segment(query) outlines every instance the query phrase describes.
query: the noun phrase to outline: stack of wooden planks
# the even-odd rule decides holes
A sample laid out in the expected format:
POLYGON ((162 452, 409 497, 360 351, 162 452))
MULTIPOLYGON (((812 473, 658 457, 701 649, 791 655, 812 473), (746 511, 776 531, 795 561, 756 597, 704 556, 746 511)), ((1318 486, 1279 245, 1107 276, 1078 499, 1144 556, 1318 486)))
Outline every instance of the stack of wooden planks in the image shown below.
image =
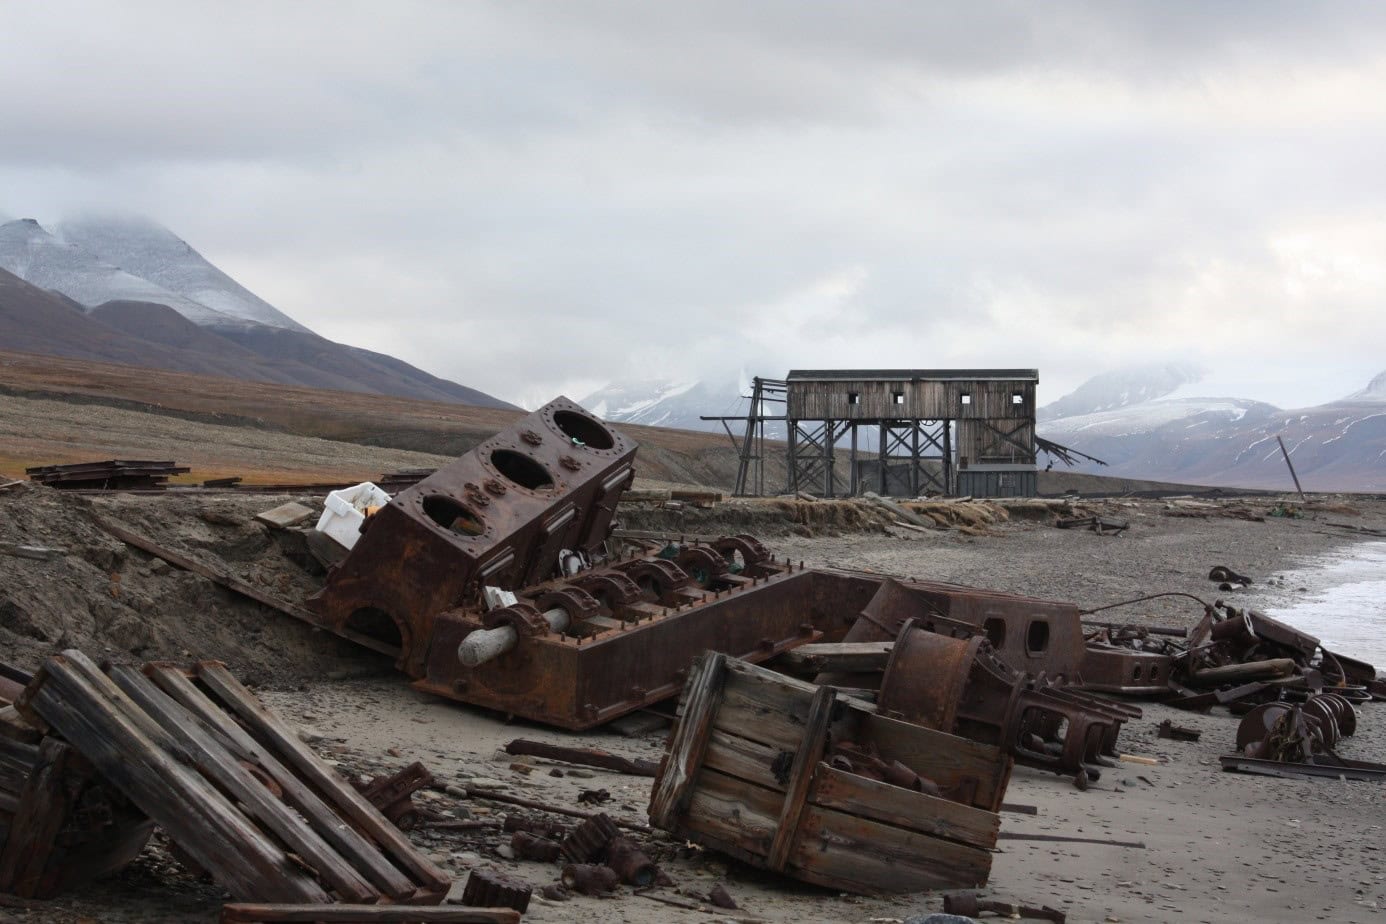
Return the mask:
POLYGON ((162 828, 187 858, 210 874, 239 901, 281 903, 438 904, 446 893, 451 881, 367 800, 299 740, 295 731, 269 710, 218 662, 202 661, 185 670, 165 663, 100 668, 80 652, 70 650, 48 659, 14 704, 28 722, 51 736, 62 736, 61 752, 82 757, 100 777, 162 828))
POLYGON ((153 823, 119 794, 105 785, 87 761, 56 737, 44 735, 20 718, 11 701, 21 694, 29 675, 0 663, 0 892, 42 900, 124 866, 138 854, 152 833, 153 823))
POLYGON ((191 468, 169 461, 128 460, 106 460, 108 461, 31 467, 25 470, 30 480, 59 488, 95 490, 162 490, 171 476, 189 472, 191 468))
POLYGON ((709 651, 693 667, 681 698, 680 711, 649 806, 653 825, 719 850, 737 859, 826 887, 855 892, 892 892, 980 886, 986 882, 999 829, 998 815, 1013 763, 1000 749, 877 715, 873 704, 709 651), (924 780, 911 789, 856 772, 842 753, 869 754, 924 780))

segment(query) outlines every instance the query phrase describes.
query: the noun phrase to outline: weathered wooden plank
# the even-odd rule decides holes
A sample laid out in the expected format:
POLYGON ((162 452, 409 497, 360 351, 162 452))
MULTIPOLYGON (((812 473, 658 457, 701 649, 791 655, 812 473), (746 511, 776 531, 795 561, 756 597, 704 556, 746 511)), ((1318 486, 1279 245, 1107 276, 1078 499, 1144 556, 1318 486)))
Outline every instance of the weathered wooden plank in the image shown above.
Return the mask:
POLYGON ((777 791, 783 791, 787 777, 783 772, 777 777, 774 768, 778 766, 788 767, 793 755, 792 751, 775 749, 749 740, 714 729, 710 734, 703 762, 704 767, 777 791))
POLYGON ((835 689, 830 686, 822 686, 816 691, 811 704, 807 723, 802 732, 802 737, 792 763, 776 831, 767 856, 767 865, 771 870, 781 871, 797 837, 799 822, 814 775, 824 754, 834 704, 837 697, 835 689))
POLYGON ((158 687, 223 737, 223 745, 238 758, 261 768, 283 791, 285 800, 302 814, 320 836, 355 864, 371 883, 393 898, 403 898, 414 890, 415 884, 390 862, 376 845, 366 839, 306 784, 198 689, 184 672, 171 665, 154 663, 145 666, 144 671, 158 687))
POLYGON ((240 898, 306 902, 329 902, 331 897, 278 847, 245 819, 215 788, 160 747, 130 715, 139 711, 86 657, 73 650, 48 660, 41 685, 29 687, 32 707, 101 772, 103 777, 155 821, 202 867, 212 872, 232 894, 240 898))
POLYGON ((195 768, 237 801, 245 812, 305 861, 343 899, 363 903, 379 894, 337 853, 316 834, 301 817, 273 795, 209 734, 189 712, 157 688, 144 674, 133 668, 119 666, 111 669, 110 676, 117 686, 147 714, 154 718, 184 746, 195 768))
POLYGON ((824 808, 812 806, 800 821, 800 836, 787 868, 803 879, 832 888, 854 891, 903 892, 951 888, 971 888, 986 884, 993 858, 989 852, 824 808))
POLYGON ((838 673, 883 672, 894 645, 894 640, 879 642, 812 643, 786 652, 781 658, 789 666, 807 673, 831 672, 838 673))
POLYGON ((682 712, 666 749, 666 757, 652 792, 649 815, 652 824, 670 830, 687 806, 704 757, 710 732, 720 707, 723 681, 726 675, 727 658, 722 653, 706 652, 696 663, 685 686, 682 712))
POLYGON ((449 877, 425 856, 367 800, 348 784, 299 740, 295 732, 273 713, 268 710, 219 662, 202 661, 196 665, 196 677, 227 707, 238 715, 253 735, 259 735, 331 804, 342 812, 369 837, 377 842, 389 857, 424 888, 446 890, 450 883, 449 877))
POLYGON ((994 813, 838 770, 825 765, 819 767, 815 785, 808 795, 809 803, 984 849, 994 848, 999 829, 999 817, 994 813))
POLYGON ((687 810, 680 819, 680 830, 696 832, 698 839, 721 850, 728 844, 756 865, 763 867, 778 823, 783 794, 705 768, 700 775, 687 810))
POLYGON ((340 904, 325 907, 308 905, 230 903, 223 906, 221 924, 266 924, 284 922, 319 922, 323 924, 456 924, 519 924, 521 912, 506 908, 477 908, 449 906, 361 905, 340 904))
POLYGON ((0 741, 9 740, 28 744, 37 745, 42 736, 40 732, 26 722, 15 707, 11 704, 0 707, 0 741))
POLYGON ((965 786, 969 780, 977 781, 972 805, 995 812, 1004 798, 1012 762, 996 748, 872 713, 863 717, 863 738, 873 744, 881 759, 888 762, 897 760, 946 789, 965 786))
POLYGON ((49 737, 38 748, 38 759, 21 792, 3 849, 0 853, 0 891, 30 898, 39 892, 45 868, 53 854, 56 838, 68 814, 70 795, 63 784, 70 752, 68 745, 49 737))

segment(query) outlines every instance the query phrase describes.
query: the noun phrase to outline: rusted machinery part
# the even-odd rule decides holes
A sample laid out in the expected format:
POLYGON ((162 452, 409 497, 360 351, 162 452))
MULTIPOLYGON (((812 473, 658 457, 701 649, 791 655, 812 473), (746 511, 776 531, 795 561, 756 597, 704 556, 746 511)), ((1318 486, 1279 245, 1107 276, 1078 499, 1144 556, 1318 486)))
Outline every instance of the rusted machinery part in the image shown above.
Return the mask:
POLYGON ((680 549, 673 560, 681 569, 687 573, 698 586, 708 588, 729 571, 727 560, 714 547, 700 544, 686 546, 680 549))
POLYGON ((520 637, 542 635, 549 631, 560 632, 569 626, 570 620, 566 610, 556 608, 540 613, 533 605, 519 603, 486 614, 489 628, 475 630, 462 639, 457 648, 458 659, 465 667, 474 668, 510 651, 518 644, 520 637), (539 623, 543 623, 544 629, 539 629, 539 623))
POLYGON ((570 625, 603 613, 603 603, 586 590, 573 584, 565 584, 545 589, 531 598, 529 602, 537 609, 544 612, 554 609, 561 609, 567 614, 570 625))
POLYGON ((585 895, 599 895, 615 890, 620 881, 617 873, 605 866, 597 864, 568 864, 563 868, 561 878, 564 886, 585 895))
POLYGON ((644 601, 644 595, 639 585, 625 573, 613 568, 604 568, 600 570, 582 573, 570 579, 571 584, 589 593, 610 610, 644 601))
POLYGON ((1280 716, 1292 709, 1289 704, 1281 702, 1272 702, 1258 705, 1245 715, 1239 724, 1236 739, 1236 750, 1243 754, 1248 745, 1263 741, 1280 716))
POLYGON ((1342 736, 1338 722, 1337 709, 1333 704, 1320 697, 1313 697, 1306 701, 1301 707, 1306 718, 1317 721, 1319 731, 1323 744, 1329 748, 1335 747, 1342 736))
POLYGON ((754 537, 746 534, 739 534, 734 536, 719 538, 711 544, 727 561, 730 566, 736 566, 735 557, 741 555, 740 570, 750 569, 770 559, 769 550, 754 537))
POLYGON ((968 681, 979 652, 990 644, 980 635, 969 640, 958 640, 916 628, 912 619, 907 620, 896 641, 884 672, 878 703, 883 712, 901 717, 906 721, 950 733, 954 727, 968 681))
POLYGON ((462 904, 467 906, 494 908, 500 907, 511 908, 523 913, 527 910, 532 894, 532 887, 526 882, 493 869, 474 869, 470 874, 462 893, 462 904))
POLYGON ((567 859, 579 864, 594 861, 602 858, 610 842, 621 833, 610 817, 603 813, 599 813, 579 824, 562 843, 562 855, 567 859))
POLYGON ((616 873, 623 883, 641 888, 654 884, 658 874, 658 867, 634 842, 624 836, 618 836, 611 839, 606 848, 607 854, 606 865, 616 873))
POLYGON ((687 573, 672 561, 656 558, 642 558, 616 564, 612 567, 619 570, 636 582, 647 602, 660 602, 669 599, 674 593, 691 585, 692 580, 687 573))
POLYGON ((1333 710, 1340 734, 1345 737, 1354 735, 1357 727, 1357 715, 1356 710, 1351 701, 1346 697, 1337 692, 1325 692, 1314 697, 1312 701, 1323 701, 1333 710))
POLYGON ((552 862, 558 859, 562 850, 559 843, 544 837, 537 836, 527 831, 516 831, 513 835, 511 841, 511 848, 517 858, 545 862, 552 862))

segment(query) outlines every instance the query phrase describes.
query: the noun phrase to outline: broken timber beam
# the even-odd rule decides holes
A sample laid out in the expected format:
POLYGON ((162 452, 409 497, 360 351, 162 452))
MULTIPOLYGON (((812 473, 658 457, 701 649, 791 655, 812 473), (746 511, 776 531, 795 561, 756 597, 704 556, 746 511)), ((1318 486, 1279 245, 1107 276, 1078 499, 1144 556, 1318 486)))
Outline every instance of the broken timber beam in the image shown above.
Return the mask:
POLYGON ((566 747, 523 739, 515 739, 505 746, 506 754, 531 756, 594 767, 635 776, 655 777, 659 763, 648 760, 625 758, 600 749, 566 747))
POLYGON ((786 652, 781 658, 786 664, 803 673, 814 674, 822 672, 852 674, 884 671, 894 646, 893 641, 869 642, 812 643, 786 652))

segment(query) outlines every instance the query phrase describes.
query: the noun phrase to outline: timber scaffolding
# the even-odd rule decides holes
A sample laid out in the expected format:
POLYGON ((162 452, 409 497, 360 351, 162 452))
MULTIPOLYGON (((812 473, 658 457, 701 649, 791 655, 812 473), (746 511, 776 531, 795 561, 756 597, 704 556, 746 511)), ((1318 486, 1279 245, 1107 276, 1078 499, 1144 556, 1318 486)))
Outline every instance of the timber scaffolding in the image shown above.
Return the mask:
POLYGON ((784 380, 754 377, 746 415, 704 416, 700 419, 721 422, 740 455, 735 496, 765 496, 766 423, 779 422, 785 425, 786 494, 809 493, 829 498, 874 491, 882 495, 915 497, 925 493, 987 497, 1034 496, 1037 492, 1037 455, 1042 452, 1071 466, 1075 457, 1106 463, 1035 435, 1037 369, 946 369, 942 370, 793 370, 784 380), (847 441, 847 472, 841 472, 840 443, 847 441), (732 430, 733 421, 745 424, 739 436, 732 430))

